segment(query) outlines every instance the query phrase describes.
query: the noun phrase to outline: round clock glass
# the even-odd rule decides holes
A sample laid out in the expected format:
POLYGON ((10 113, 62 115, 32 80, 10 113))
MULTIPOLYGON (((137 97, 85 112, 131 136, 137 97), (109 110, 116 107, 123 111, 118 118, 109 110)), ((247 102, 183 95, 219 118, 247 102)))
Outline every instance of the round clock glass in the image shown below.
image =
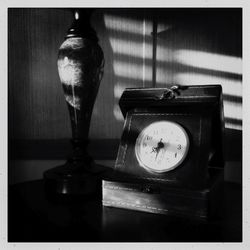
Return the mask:
POLYGON ((136 157, 141 166, 152 172, 161 173, 169 171, 174 169, 182 163, 186 157, 189 147, 189 138, 184 128, 178 124, 174 122, 166 121, 160 121, 152 123, 142 130, 137 138, 135 146, 135 151, 136 157))

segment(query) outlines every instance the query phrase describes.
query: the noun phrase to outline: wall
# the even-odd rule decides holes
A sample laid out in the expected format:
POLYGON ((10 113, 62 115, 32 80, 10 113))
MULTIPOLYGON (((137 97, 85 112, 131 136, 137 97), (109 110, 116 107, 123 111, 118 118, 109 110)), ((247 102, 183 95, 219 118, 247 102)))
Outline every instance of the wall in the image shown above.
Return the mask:
POLYGON ((226 128, 241 130, 242 126, 242 44, 241 35, 242 37, 241 17, 241 11, 229 9, 213 11, 208 9, 204 9, 198 12, 195 10, 190 11, 186 9, 178 12, 177 14, 170 11, 166 20, 163 15, 160 15, 159 22, 157 61, 157 86, 163 86, 167 83, 174 83, 183 85, 210 84, 221 84, 223 88, 224 110, 226 124, 226 128))
POLYGON ((51 10, 43 9, 9 9, 8 16, 8 69, 9 73, 8 77, 9 91, 9 138, 19 139, 58 138, 68 136, 70 131, 68 123, 66 122, 67 112, 62 90, 59 84, 59 79, 57 73, 57 64, 56 64, 58 49, 65 33, 65 29, 71 24, 71 15, 65 11, 52 9, 51 10))
MULTIPOLYGON (((175 84, 187 85, 192 84, 222 84, 224 97, 224 108, 226 124, 226 156, 229 161, 241 161, 242 138, 242 58, 241 9, 150 9, 97 9, 92 16, 92 24, 97 32, 105 57, 105 70, 93 112, 90 131, 90 139, 120 139, 123 125, 123 118, 118 106, 119 97, 126 87, 148 87, 153 86, 160 87, 175 84), (157 34, 157 39, 152 39, 153 25, 157 34), (227 145, 236 145, 235 149, 227 145), (153 51, 153 44, 158 46, 153 51), (153 69, 155 65, 155 76, 153 69)), ((57 52, 72 21, 72 14, 67 9, 15 9, 11 8, 8 12, 8 106, 8 131, 10 140, 58 140, 70 138, 71 134, 68 113, 57 71, 57 52)))
MULTIPOLYGON (((68 113, 57 71, 57 57, 58 49, 63 40, 67 30, 70 26, 72 21, 72 15, 69 11, 61 9, 9 9, 9 107, 9 136, 13 139, 52 139, 69 138, 71 134, 68 113)), ((93 17, 93 25, 100 39, 100 44, 104 51, 105 57, 105 74, 101 84, 93 114, 90 134, 90 138, 120 138, 122 123, 117 105, 119 96, 125 87, 143 86, 142 73, 143 51, 140 47, 144 40, 143 31, 144 13, 138 14, 135 10, 128 11, 98 10, 93 17), (126 43, 126 55, 119 54, 124 49, 120 40, 126 43), (122 31, 122 27, 129 28, 132 33, 122 31), (131 80, 127 77, 135 73, 138 75, 131 80), (136 17, 136 21, 132 21, 132 25, 125 23, 136 17), (139 59, 132 57, 133 53, 139 55, 139 59), (130 40, 138 42, 136 48, 130 40)))

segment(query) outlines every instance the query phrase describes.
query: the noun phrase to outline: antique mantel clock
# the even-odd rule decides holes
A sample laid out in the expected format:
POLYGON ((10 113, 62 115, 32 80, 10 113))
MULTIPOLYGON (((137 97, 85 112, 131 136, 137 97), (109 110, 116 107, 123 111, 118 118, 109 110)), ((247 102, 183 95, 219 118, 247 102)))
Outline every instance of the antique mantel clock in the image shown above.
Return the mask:
POLYGON ((200 217, 206 217, 211 208, 203 204, 208 204, 211 198, 220 192, 213 187, 218 187, 218 176, 222 175, 224 163, 223 154, 223 124, 222 90, 221 85, 207 85, 203 86, 173 86, 169 88, 148 88, 126 89, 120 99, 120 108, 125 118, 125 122, 113 175, 103 182, 103 204, 107 206, 120 207, 158 213, 190 214, 200 217), (197 202, 200 198, 201 203, 197 202))

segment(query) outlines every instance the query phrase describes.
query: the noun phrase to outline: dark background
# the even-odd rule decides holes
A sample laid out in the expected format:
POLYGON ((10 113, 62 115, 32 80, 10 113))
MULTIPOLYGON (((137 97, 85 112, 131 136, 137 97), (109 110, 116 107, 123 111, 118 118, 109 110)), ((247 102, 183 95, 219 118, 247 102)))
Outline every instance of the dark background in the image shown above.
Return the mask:
MULTIPOLYGON (((242 145, 242 10, 233 8, 221 9, 166 9, 97 9, 92 16, 92 24, 98 35, 105 57, 104 77, 101 83, 93 113, 90 131, 90 145, 89 150, 94 158, 109 166, 113 165, 123 125, 123 120, 118 104, 121 93, 127 87, 162 87, 171 84, 189 85, 194 84, 221 84, 223 88, 224 107, 226 132, 226 142, 225 146, 226 158, 225 179, 232 182, 241 183, 242 145)), ((69 117, 57 71, 57 53, 66 33, 72 22, 72 13, 65 9, 46 9, 38 8, 32 9, 8 8, 8 126, 9 148, 9 183, 41 178, 43 171, 64 161, 70 150, 69 140, 71 136, 69 117)))

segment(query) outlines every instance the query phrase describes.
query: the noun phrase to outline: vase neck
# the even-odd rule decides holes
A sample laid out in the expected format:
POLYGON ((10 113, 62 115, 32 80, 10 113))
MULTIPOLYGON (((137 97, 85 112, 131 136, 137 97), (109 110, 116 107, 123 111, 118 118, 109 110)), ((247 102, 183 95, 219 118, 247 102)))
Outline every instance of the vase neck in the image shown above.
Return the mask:
POLYGON ((94 9, 87 8, 85 9, 75 9, 72 11, 74 16, 74 20, 72 24, 67 33, 66 38, 74 37, 78 37, 87 38, 92 40, 98 42, 98 39, 95 31, 91 26, 91 25, 90 21, 93 10, 94 9))

